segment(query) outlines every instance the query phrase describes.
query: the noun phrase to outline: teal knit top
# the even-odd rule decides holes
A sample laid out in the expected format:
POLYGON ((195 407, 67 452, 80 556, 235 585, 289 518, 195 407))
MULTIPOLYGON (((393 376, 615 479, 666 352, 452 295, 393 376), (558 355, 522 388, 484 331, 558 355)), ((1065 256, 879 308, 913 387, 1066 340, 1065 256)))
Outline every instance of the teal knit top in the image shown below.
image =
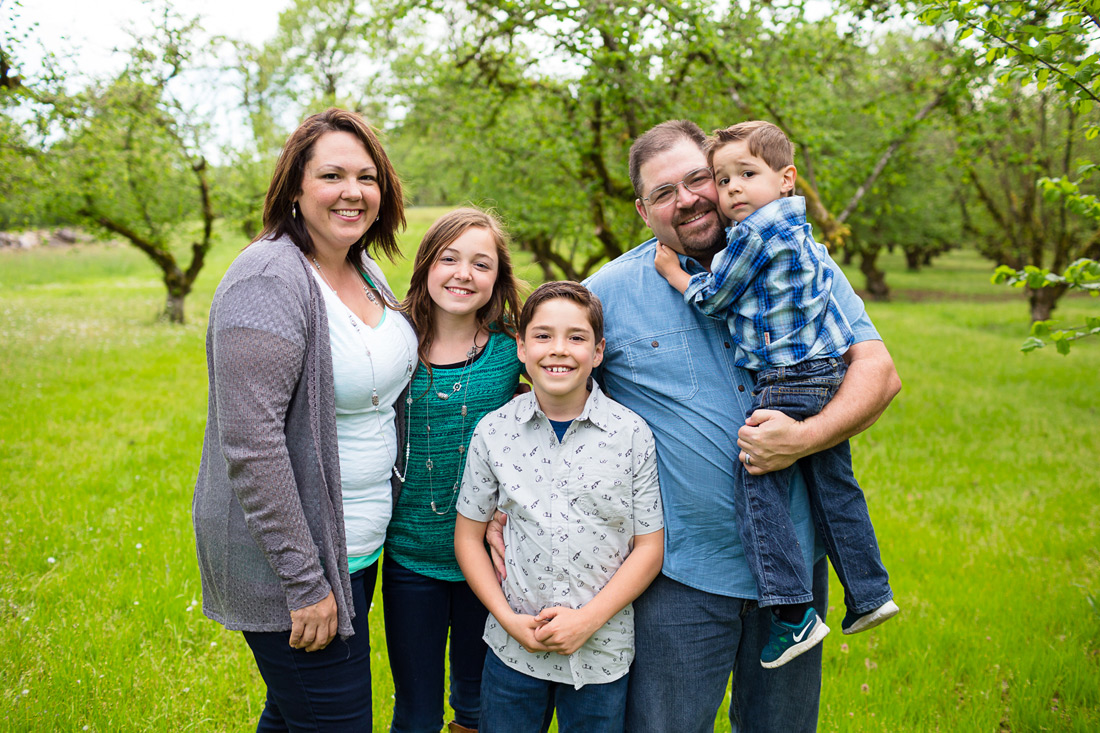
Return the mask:
POLYGON ((455 502, 465 463, 465 453, 476 425, 484 415, 508 402, 515 392, 522 366, 517 357, 515 341, 505 333, 492 333, 484 349, 467 365, 433 366, 432 384, 423 365, 417 365, 407 395, 413 400, 406 408, 409 449, 408 466, 404 466, 404 450, 398 455, 398 469, 408 473, 388 527, 385 548, 387 556, 406 568, 432 578, 448 581, 464 581, 454 553, 455 502), (464 419, 460 412, 464 403, 468 411, 464 419))

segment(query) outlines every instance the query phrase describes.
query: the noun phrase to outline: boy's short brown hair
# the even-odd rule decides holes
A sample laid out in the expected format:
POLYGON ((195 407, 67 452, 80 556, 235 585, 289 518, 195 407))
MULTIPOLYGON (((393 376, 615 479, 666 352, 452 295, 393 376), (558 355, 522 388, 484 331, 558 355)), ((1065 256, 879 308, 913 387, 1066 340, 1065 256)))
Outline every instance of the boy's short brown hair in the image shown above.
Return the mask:
POLYGON ((574 281, 552 281, 539 286, 527 299, 520 314, 518 324, 518 337, 525 340, 526 330, 539 306, 550 300, 563 299, 576 303, 586 311, 588 321, 593 330, 596 343, 604 339, 604 319, 602 305, 598 297, 584 286, 574 281))
POLYGON ((778 126, 766 121, 754 120, 744 122, 722 129, 715 130, 707 140, 704 147, 708 166, 712 168, 715 151, 726 145, 745 140, 750 154, 764 160, 774 172, 794 164, 794 146, 784 132, 778 126))

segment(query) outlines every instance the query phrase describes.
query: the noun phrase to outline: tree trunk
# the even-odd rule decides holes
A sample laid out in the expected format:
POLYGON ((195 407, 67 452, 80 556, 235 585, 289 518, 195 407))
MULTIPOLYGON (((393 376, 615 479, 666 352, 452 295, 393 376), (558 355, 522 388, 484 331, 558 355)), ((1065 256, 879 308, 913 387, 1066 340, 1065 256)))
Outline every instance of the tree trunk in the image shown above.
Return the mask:
POLYGON ((185 319, 184 306, 185 294, 169 291, 166 298, 165 306, 162 317, 172 323, 179 324, 185 324, 185 319))
POLYGON ((902 248, 906 259, 907 270, 911 272, 917 272, 920 270, 922 263, 922 251, 916 248, 902 248))
POLYGON ((1028 289, 1031 318, 1032 322, 1050 319, 1058 301, 1067 288, 1064 286, 1057 286, 1053 287, 1045 287, 1034 290, 1028 289))
POLYGON ((850 266, 854 262, 855 248, 851 246, 844 246, 841 250, 841 264, 845 266, 850 266))
POLYGON ((885 279, 885 273, 875 265, 880 248, 875 247, 861 251, 860 255, 861 259, 860 268, 865 277, 866 289, 873 300, 878 301, 889 301, 889 288, 885 279))

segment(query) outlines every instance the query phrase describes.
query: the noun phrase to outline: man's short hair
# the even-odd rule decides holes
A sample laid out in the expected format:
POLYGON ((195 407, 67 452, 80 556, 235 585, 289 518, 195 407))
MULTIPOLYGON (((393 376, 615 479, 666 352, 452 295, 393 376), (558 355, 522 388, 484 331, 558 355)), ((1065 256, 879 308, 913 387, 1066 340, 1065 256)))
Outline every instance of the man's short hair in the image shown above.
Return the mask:
POLYGON ((632 145, 629 154, 629 175, 636 197, 641 198, 643 193, 640 169, 644 164, 657 155, 670 149, 683 140, 689 140, 702 150, 707 137, 698 125, 688 120, 670 120, 657 125, 637 138, 632 145))
POLYGON ((744 122, 722 129, 717 130, 707 139, 704 147, 707 157, 708 166, 713 167, 713 159, 717 150, 729 144, 745 140, 750 154, 764 160, 774 172, 794 164, 794 146, 784 132, 778 126, 766 121, 754 120, 744 122))
POLYGON ((520 314, 518 324, 518 336, 522 341, 526 336, 526 330, 540 305, 550 300, 563 299, 576 303, 584 309, 597 343, 604 338, 604 318, 602 305, 598 297, 584 286, 574 281, 552 281, 539 286, 527 299, 520 314))

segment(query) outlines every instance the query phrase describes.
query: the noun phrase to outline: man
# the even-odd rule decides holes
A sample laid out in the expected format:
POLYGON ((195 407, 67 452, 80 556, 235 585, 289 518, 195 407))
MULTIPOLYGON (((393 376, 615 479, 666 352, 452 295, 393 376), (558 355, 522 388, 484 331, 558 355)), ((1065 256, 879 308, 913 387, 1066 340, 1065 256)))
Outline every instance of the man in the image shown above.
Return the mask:
MULTIPOLYGON (((837 269, 836 301, 851 324, 856 341, 847 354, 850 368, 839 392, 821 413, 800 423, 774 411, 758 411, 745 422, 752 386, 751 374, 734 366, 735 353, 723 321, 713 321, 688 306, 653 266, 657 241, 680 254, 687 272, 701 272, 726 242, 717 211, 717 193, 702 150, 704 134, 693 122, 664 122, 637 139, 630 152, 630 175, 637 197, 636 208, 655 237, 602 268, 585 283, 602 300, 606 316, 606 357, 596 377, 609 395, 645 418, 655 435, 666 528, 664 567, 660 576, 635 602, 636 658, 631 672, 626 724, 628 731, 710 731, 732 672, 734 679, 729 715, 734 731, 816 730, 821 671, 821 646, 776 670, 764 670, 759 662, 772 614, 755 606, 756 587, 740 546, 734 504, 737 459, 752 473, 761 474, 787 467, 799 458, 834 445, 872 425, 901 387, 893 362, 847 281, 837 269), (669 185, 676 195, 667 206, 652 205, 654 190, 669 185)), ((816 546, 809 499, 802 478, 794 472, 790 508, 807 568, 812 567, 814 604, 823 619, 827 603, 827 567, 823 551, 816 546)))

